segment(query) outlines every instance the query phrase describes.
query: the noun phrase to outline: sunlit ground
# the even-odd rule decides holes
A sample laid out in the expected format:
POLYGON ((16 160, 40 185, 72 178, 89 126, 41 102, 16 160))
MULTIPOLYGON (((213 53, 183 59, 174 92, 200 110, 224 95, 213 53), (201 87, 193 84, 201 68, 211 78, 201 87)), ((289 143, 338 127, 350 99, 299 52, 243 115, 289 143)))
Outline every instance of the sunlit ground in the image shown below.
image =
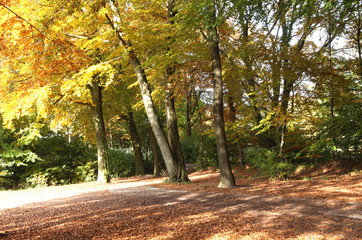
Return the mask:
POLYGON ((299 180, 283 181, 270 181, 250 178, 242 172, 236 175, 238 187, 231 189, 217 189, 218 172, 202 172, 191 174, 192 184, 162 184, 163 178, 148 178, 116 179, 110 184, 85 183, 85 184, 15 191, 0 192, 0 218, 0 239, 2 234, 4 239, 361 239, 362 225, 361 176, 351 176, 330 180, 319 179, 310 181, 299 180), (151 187, 147 184, 156 184, 151 187), (172 189, 160 189, 159 187, 172 189))

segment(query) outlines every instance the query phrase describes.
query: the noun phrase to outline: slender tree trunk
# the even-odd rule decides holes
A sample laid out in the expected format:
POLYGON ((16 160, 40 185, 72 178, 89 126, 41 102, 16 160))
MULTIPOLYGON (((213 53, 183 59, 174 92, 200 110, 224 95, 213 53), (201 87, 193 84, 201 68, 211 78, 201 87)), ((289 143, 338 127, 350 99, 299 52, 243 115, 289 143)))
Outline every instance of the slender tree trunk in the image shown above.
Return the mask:
MULTIPOLYGON (((254 73, 252 65, 252 62, 249 56, 246 55, 243 59, 244 63, 245 63, 247 75, 246 77, 246 81, 250 88, 248 95, 250 100, 251 105, 254 111, 254 117, 258 125, 261 120, 262 120, 262 116, 259 108, 257 103, 256 92, 256 85, 257 85, 254 78, 254 73)), ((249 42, 248 38, 249 26, 249 22, 242 23, 243 27, 243 35, 245 43, 249 42)))
POLYGON ((194 86, 192 86, 188 91, 186 95, 186 132, 188 137, 191 137, 192 135, 192 128, 196 122, 196 120, 193 121, 192 119, 198 106, 200 97, 199 93, 197 93, 194 86))
MULTIPOLYGON (((170 66, 166 68, 166 75, 168 83, 167 82, 166 97, 166 118, 168 137, 169 144, 176 161, 177 167, 177 178, 176 176, 177 181, 189 181, 188 175, 186 169, 183 155, 181 149, 181 144, 180 144, 176 113, 175 104, 175 100, 172 76, 176 70, 170 66)), ((174 17, 176 13, 174 11, 174 0, 170 0, 168 3, 168 19, 171 26, 173 23, 172 17, 174 17)))
POLYGON ((109 127, 109 133, 110 141, 109 139, 110 145, 110 149, 113 149, 113 138, 112 129, 112 125, 110 122, 109 127))
POLYGON ((161 151, 166 166, 170 181, 176 181, 177 177, 177 163, 169 145, 160 123, 159 118, 154 106, 149 85, 148 84, 147 78, 142 65, 141 64, 135 53, 132 49, 132 45, 130 41, 125 41, 122 36, 119 32, 117 28, 121 21, 119 11, 116 5, 113 0, 108 0, 108 3, 113 13, 113 19, 116 24, 116 27, 111 19, 106 15, 110 24, 115 30, 120 41, 123 46, 125 46, 128 52, 129 61, 136 75, 140 88, 147 116, 156 139, 161 151))
MULTIPOLYGON (((232 97, 230 96, 228 99, 228 103, 230 111, 230 118, 233 123, 235 123, 237 119, 236 116, 236 108, 232 97)), ((239 141, 235 144, 237 145, 238 155, 240 162, 243 166, 245 166, 244 159, 243 151, 241 143, 239 141)))
MULTIPOLYGON (((281 136, 280 139, 280 146, 279 153, 281 161, 285 160, 283 153, 285 145, 285 137, 287 129, 288 115, 288 109, 290 97, 293 90, 294 84, 298 78, 298 75, 292 71, 291 67, 291 63, 288 59, 287 54, 290 43, 292 36, 293 25, 295 24, 295 21, 288 21, 286 16, 289 8, 285 1, 279 1, 279 10, 281 15, 280 20, 282 28, 281 45, 281 56, 286 55, 279 60, 279 65, 283 67, 277 69, 283 69, 283 90, 281 96, 280 112, 282 119, 282 123, 280 129, 281 136)), ((305 40, 307 36, 311 33, 311 28, 307 28, 302 35, 303 37, 299 40, 298 44, 297 53, 301 52, 305 44, 305 40)))
POLYGON ((273 84, 272 88, 273 92, 272 99, 272 105, 274 109, 273 110, 277 109, 278 107, 279 100, 280 96, 281 76, 280 72, 281 66, 281 62, 276 56, 273 58, 272 69, 272 80, 273 84))
POLYGON ((198 155, 197 164, 197 169, 201 169, 203 168, 204 152, 204 136, 201 132, 200 137, 200 143, 198 155))
MULTIPOLYGON (((330 117, 331 121, 330 130, 329 130, 332 137, 333 144, 336 145, 336 137, 334 131, 334 88, 333 77, 331 76, 329 80, 330 106, 330 117)), ((332 41, 330 41, 328 46, 329 62, 329 68, 331 72, 333 71, 332 54, 332 41)), ((331 29, 332 20, 330 16, 329 17, 329 26, 330 24, 328 31, 329 38, 333 37, 332 36, 331 29)), ((337 152, 333 149, 331 149, 331 155, 333 160, 336 160, 337 158, 337 152)))
POLYGON ((192 136, 192 132, 191 115, 191 94, 188 93, 186 99, 186 132, 188 137, 190 137, 192 136))
POLYGON ((160 158, 159 151, 157 143, 157 141, 154 134, 152 128, 151 131, 151 141, 153 154, 154 166, 154 176, 160 176, 160 158))
POLYGON ((97 182, 106 183, 110 181, 109 171, 108 166, 108 161, 107 144, 105 127, 103 115, 102 102, 102 88, 99 84, 99 82, 94 80, 91 84, 86 87, 91 91, 92 101, 92 107, 91 105, 92 110, 93 118, 96 134, 97 149, 98 161, 98 175, 97 182))
POLYGON ((204 136, 203 132, 204 130, 202 122, 202 113, 200 112, 198 112, 198 117, 200 124, 199 132, 200 138, 200 143, 198 155, 197 164, 197 169, 203 169, 204 165, 204 136))
MULTIPOLYGON (((280 129, 281 136, 280 139, 280 146, 279 153, 281 161, 285 160, 283 153, 285 144, 285 136, 287 128, 288 109, 291 91, 296 80, 296 75, 292 74, 291 69, 290 62, 286 56, 284 58, 282 57, 280 61, 282 66, 283 72, 283 89, 281 97, 280 113, 282 117, 282 123, 280 129)), ((286 20, 287 6, 284 1, 280 1, 279 5, 282 16, 281 17, 282 30, 281 45, 281 55, 287 54, 287 50, 289 47, 291 38, 291 34, 293 27, 293 22, 288 23, 286 20)), ((298 49, 300 52, 305 44, 298 44, 298 49)))
POLYGON ((140 143, 137 131, 136 125, 134 121, 133 112, 129 111, 128 114, 127 118, 129 129, 130 134, 133 147, 135 155, 135 175, 137 176, 141 175, 142 177, 145 173, 144 164, 144 161, 142 153, 141 143, 140 143))
POLYGON ((280 110, 282 118, 283 118, 281 128, 281 136, 279 153, 280 157, 281 160, 284 161, 284 153, 283 155, 285 143, 285 138, 287 123, 288 108, 290 96, 290 94, 292 90, 294 82, 290 78, 290 76, 285 75, 284 77, 281 104, 281 110, 280 110))
POLYGON ((212 63, 212 67, 214 88, 214 124, 216 137, 217 153, 219 162, 220 174, 220 182, 218 187, 223 188, 229 188, 235 186, 235 179, 232 173, 227 150, 225 128, 224 124, 223 101, 223 93, 222 72, 220 55, 219 42, 219 38, 217 30, 215 25, 216 19, 216 12, 215 7, 212 11, 212 25, 214 26, 209 26, 208 33, 209 44, 212 63))
POLYGON ((151 95, 151 92, 148 85, 146 76, 142 67, 138 60, 134 58, 130 58, 130 62, 133 68, 136 73, 140 88, 144 104, 148 118, 156 139, 161 151, 168 173, 170 181, 177 181, 177 168, 176 159, 175 159, 171 149, 161 126, 157 113, 154 107, 151 95))
POLYGON ((234 124, 236 121, 236 109, 235 104, 233 100, 233 98, 234 97, 230 96, 226 99, 228 100, 227 102, 229 109, 229 118, 234 124))
POLYGON ((177 122, 176 112, 175 108, 173 92, 172 87, 169 87, 166 91, 166 118, 167 124, 168 140, 172 151, 176 158, 177 166, 177 180, 180 181, 189 181, 189 180, 186 169, 184 160, 181 149, 181 145, 179 140, 179 136, 177 122))
POLYGON ((361 10, 361 6, 360 1, 358 1, 357 10, 358 17, 357 22, 357 26, 356 41, 358 54, 359 66, 359 74, 362 80, 362 48, 361 44, 362 38, 362 27, 361 10))

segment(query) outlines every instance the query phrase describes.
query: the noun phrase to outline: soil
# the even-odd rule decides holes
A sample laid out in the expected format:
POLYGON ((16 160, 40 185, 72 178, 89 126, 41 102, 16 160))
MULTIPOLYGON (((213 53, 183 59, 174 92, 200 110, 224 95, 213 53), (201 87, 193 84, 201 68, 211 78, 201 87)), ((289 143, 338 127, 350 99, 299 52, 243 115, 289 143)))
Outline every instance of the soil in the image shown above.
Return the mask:
POLYGON ((253 169, 234 169, 237 187, 230 189, 217 188, 219 173, 213 169, 189 174, 193 183, 166 184, 162 183, 166 178, 138 177, 123 179, 115 179, 109 184, 90 183, 15 191, 0 192, 0 239, 206 239, 362 239, 362 174, 360 170, 345 174, 339 174, 329 171, 327 176, 322 169, 317 169, 321 174, 300 175, 299 179, 284 181, 272 181, 260 178, 255 178, 253 169))

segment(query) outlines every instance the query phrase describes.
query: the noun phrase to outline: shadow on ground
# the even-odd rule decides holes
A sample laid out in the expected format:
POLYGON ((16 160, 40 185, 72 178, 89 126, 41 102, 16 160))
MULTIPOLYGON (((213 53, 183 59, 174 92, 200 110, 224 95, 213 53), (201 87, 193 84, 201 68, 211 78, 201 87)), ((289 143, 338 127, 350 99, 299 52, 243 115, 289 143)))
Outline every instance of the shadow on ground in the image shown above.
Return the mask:
MULTIPOLYGON (((159 189, 148 186, 135 187, 94 192, 68 198, 48 201, 0 211, 1 220, 0 225, 0 239, 287 239, 362 239, 361 220, 333 215, 329 213, 335 210, 336 205, 320 200, 311 201, 307 200, 289 199, 277 197, 194 192, 159 189)), ((360 206, 345 206, 352 210, 360 206)))

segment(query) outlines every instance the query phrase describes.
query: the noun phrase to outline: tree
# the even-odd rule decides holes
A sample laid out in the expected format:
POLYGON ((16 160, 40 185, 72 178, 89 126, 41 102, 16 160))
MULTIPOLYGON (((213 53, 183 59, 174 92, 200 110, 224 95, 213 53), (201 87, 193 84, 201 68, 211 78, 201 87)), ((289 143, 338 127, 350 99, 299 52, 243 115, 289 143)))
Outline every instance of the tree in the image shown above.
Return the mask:
POLYGON ((152 128, 150 129, 151 135, 151 142, 153 154, 154 167, 154 171, 153 175, 156 176, 160 176, 161 171, 160 170, 160 160, 159 151, 157 143, 157 141, 153 132, 152 128))
MULTIPOLYGON (((341 150, 352 158, 351 144, 359 152, 358 137, 340 134, 335 128, 348 122, 351 128, 343 128, 350 135, 354 131, 358 133, 358 97, 362 70, 360 1, 313 0, 309 1, 295 0, 264 1, 204 0, 185 1, 165 0, 138 1, 132 0, 79 1, 28 1, 8 0, 0 3, 0 24, 4 31, 0 32, 0 109, 5 126, 22 132, 28 123, 39 127, 50 120, 52 128, 68 127, 74 135, 81 134, 85 140, 98 145, 99 167, 99 181, 107 181, 107 127, 123 118, 127 123, 136 158, 136 174, 144 174, 144 165, 140 141, 148 148, 138 127, 150 125, 165 163, 171 181, 188 181, 183 157, 191 155, 181 151, 182 137, 200 134, 200 157, 207 146, 206 135, 211 132, 206 129, 214 116, 217 156, 221 171, 220 187, 231 187, 235 185, 229 159, 234 159, 233 146, 238 146, 239 155, 258 145, 265 149, 264 153, 270 153, 269 164, 281 165, 301 160, 300 155, 311 156, 311 149, 329 149, 337 158, 341 150), (140 123, 138 116, 144 107, 148 121, 140 123), (206 99, 204 92, 214 90, 214 100, 206 99), (197 131, 192 128, 199 125, 206 126, 197 131), (141 90, 139 94, 133 91, 136 86, 141 90), (164 116, 167 134, 162 126, 164 116), (213 112, 207 108, 212 102, 213 112), (345 38, 342 44, 337 38, 345 38)), ((154 172, 159 173, 156 155, 154 172)), ((154 145, 154 154, 159 153, 154 145)))
POLYGON ((150 88, 148 83, 146 74, 140 61, 138 58, 130 40, 125 41, 119 31, 121 22, 121 17, 119 9, 113 0, 109 0, 108 3, 109 6, 112 10, 113 22, 108 16, 108 20, 113 29, 115 30, 117 35, 120 42, 125 48, 127 52, 129 61, 137 77, 138 83, 140 87, 141 92, 145 108, 150 124, 154 133, 164 159, 169 176, 170 181, 177 181, 182 180, 178 177, 177 168, 177 162, 163 131, 156 111, 154 107, 150 88))
POLYGON ((90 106, 92 110, 93 118, 96 134, 97 149, 98 161, 98 176, 97 181, 102 183, 106 183, 110 181, 108 162, 107 149, 108 148, 106 135, 105 126, 103 115, 103 109, 102 104, 103 106, 102 93, 102 88, 99 81, 93 80, 87 87, 91 92, 92 99, 92 103, 90 106))
MULTIPOLYGON (((176 112, 175 103, 174 78, 173 74, 175 73, 175 66, 171 65, 166 67, 166 71, 167 87, 165 95, 166 99, 166 118, 168 138, 169 144, 176 161, 177 167, 177 179, 184 181, 190 181, 188 177, 186 169, 183 155, 181 151, 180 139, 178 129, 177 119, 176 112)), ((176 14, 175 9, 175 0, 171 0, 167 2, 168 17, 168 21, 171 27, 174 23, 173 17, 174 18, 176 14)), ((173 38, 170 36, 165 40, 170 40, 173 38)))
POLYGON ((135 171, 135 175, 139 175, 143 176, 145 173, 143 156, 142 155, 142 150, 141 143, 139 139, 137 130, 132 111, 129 111, 127 116, 126 119, 128 123, 130 135, 131 135, 131 139, 135 156, 135 161, 136 166, 135 171))
MULTIPOLYGON (((16 98, 18 93, 27 94, 28 97, 23 105, 19 105, 21 110, 28 105, 33 106, 38 113, 38 119, 46 118, 55 105, 62 101, 67 100, 71 102, 89 106, 92 110, 98 153, 98 182, 108 182, 109 180, 107 165, 107 146, 102 106, 102 87, 101 79, 107 71, 99 73, 106 64, 102 63, 91 66, 82 70, 81 64, 86 64, 79 58, 90 59, 72 43, 64 39, 50 40, 51 30, 48 37, 40 30, 9 8, 6 8, 15 15, 15 20, 9 19, 7 29, 16 28, 19 21, 23 24, 22 28, 25 35, 31 35, 26 29, 36 30, 39 34, 35 37, 24 36, 25 41, 19 40, 16 44, 23 47, 15 51, 19 53, 19 58, 15 58, 14 55, 10 54, 9 49, 15 49, 8 43, 3 53, 9 60, 8 69, 13 68, 13 74, 20 79, 27 75, 31 77, 14 84, 11 78, 6 77, 4 87, 10 89, 6 91, 16 98), (36 95, 43 94, 45 89, 47 94, 43 102, 38 100, 36 95), (74 100, 74 94, 84 97, 80 99, 74 100), (58 98, 55 102, 48 101, 54 96, 58 98), (76 71, 80 71, 73 75, 71 79, 66 79, 70 75, 76 71), (86 93, 87 87, 90 91, 90 97, 86 93), (69 61, 69 59, 72 55, 76 57, 69 61), (37 54, 36 49, 44 54, 37 54), (11 86, 16 86, 15 92, 11 86), (64 59, 59 61, 57 56, 64 59), (50 41, 48 45, 43 42, 50 41), (50 110, 45 110, 48 105, 50 110), (47 69, 40 72, 39 69, 47 69), (19 65, 24 67, 19 69, 19 65), (27 52, 23 51, 27 48, 27 52)), ((56 22, 43 28, 45 32, 62 23, 56 22)), ((23 8, 26 7, 26 11, 37 6, 37 4, 32 5, 25 1, 23 8)), ((44 25, 49 24, 46 13, 43 20, 44 25)), ((68 12, 63 10, 59 15, 66 14, 62 17, 67 17, 68 12)), ((94 51, 87 56, 97 58, 94 51)), ((2 107, 5 113, 9 113, 6 107, 2 107)), ((7 102, 7 107, 11 106, 13 102, 7 102)), ((56 4, 51 10, 59 9, 56 4)), ((57 110, 51 113, 57 115, 57 110)), ((15 116, 10 116, 9 121, 15 116)), ((77 7, 73 5, 69 7, 77 7)), ((5 39, 9 36, 4 36, 5 39)))
POLYGON ((222 73, 220 53, 219 44, 219 37, 218 32, 216 26, 216 4, 215 2, 210 5, 209 14, 210 22, 207 28, 207 35, 209 43, 211 59, 212 63, 212 69, 214 85, 214 124, 216 136, 216 140, 218 157, 220 170, 220 180, 219 187, 225 188, 234 187, 235 185, 235 180, 231 170, 228 153, 227 151, 225 129, 223 107, 224 107, 223 100, 223 92, 222 73))
POLYGON ((227 148, 226 141, 223 108, 224 110, 223 99, 223 90, 222 73, 220 53, 219 43, 220 39, 217 28, 224 22, 224 17, 222 14, 225 7, 226 9, 226 2, 217 3, 212 0, 210 1, 194 1, 188 5, 188 18, 185 16, 185 25, 202 33, 202 35, 207 42, 212 68, 212 77, 214 92, 214 98, 213 102, 214 110, 214 125, 216 137, 216 142, 218 159, 220 170, 220 180, 219 187, 227 188, 235 186, 235 180, 231 170, 227 148), (218 11, 218 17, 216 14, 218 11))

